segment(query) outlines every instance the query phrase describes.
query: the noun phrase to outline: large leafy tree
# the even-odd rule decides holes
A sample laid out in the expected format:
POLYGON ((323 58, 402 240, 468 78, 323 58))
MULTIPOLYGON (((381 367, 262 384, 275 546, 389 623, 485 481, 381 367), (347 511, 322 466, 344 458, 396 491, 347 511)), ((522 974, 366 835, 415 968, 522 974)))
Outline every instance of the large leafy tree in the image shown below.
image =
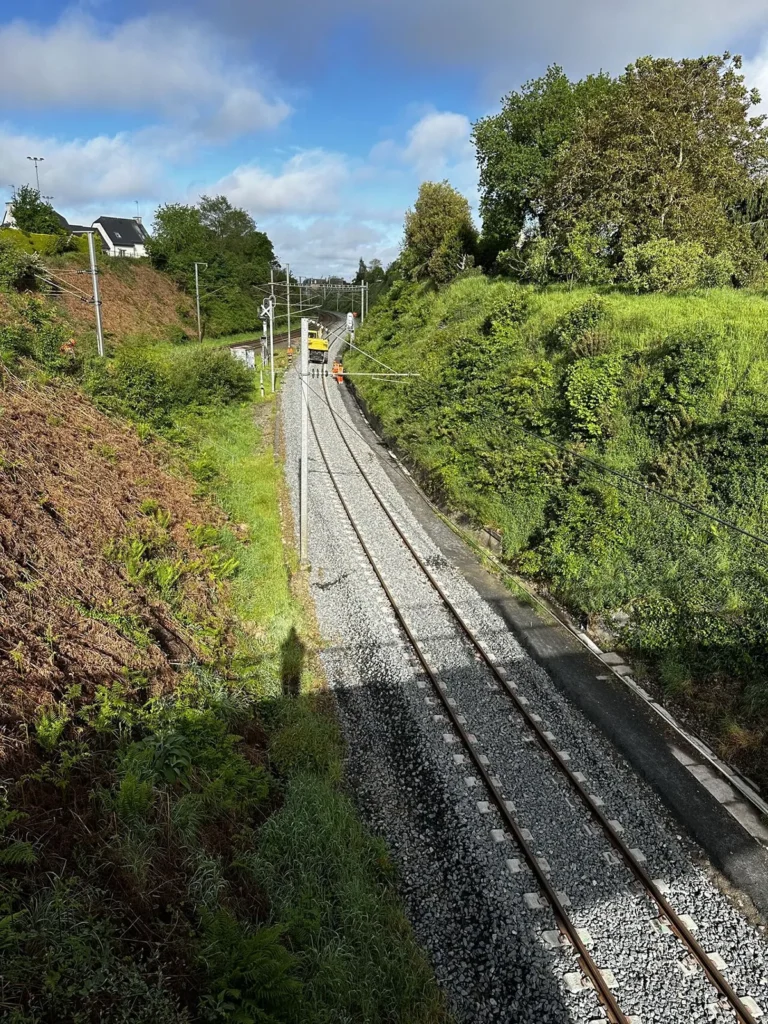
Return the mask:
POLYGON ((467 199, 447 182, 426 182, 421 185, 414 208, 406 212, 404 241, 401 262, 403 270, 415 280, 429 279, 438 284, 446 283, 472 263, 477 245, 477 234, 467 199))
POLYGON ((513 248, 525 230, 532 230, 545 215, 559 155, 578 133, 585 119, 608 98, 616 84, 603 73, 575 83, 570 82, 560 67, 552 65, 544 76, 526 83, 521 90, 512 92, 503 99, 501 112, 481 119, 474 126, 473 135, 480 173, 481 211, 483 222, 483 261, 490 265, 500 250, 513 248))
POLYGON ((760 98, 745 87, 740 59, 726 54, 678 61, 646 57, 629 66, 605 101, 584 118, 576 137, 557 159, 557 171, 547 195, 544 229, 550 236, 569 230, 578 222, 590 224, 594 233, 607 242, 617 260, 628 247, 661 238, 679 242, 699 242, 712 254, 734 245, 742 246, 749 238, 735 226, 729 210, 749 196, 765 177, 768 139, 763 116, 751 116, 750 109, 760 98))
POLYGON ((501 112, 476 123, 474 133, 478 152, 484 237, 482 259, 537 281, 553 277, 595 281, 611 279, 628 253, 648 258, 663 251, 669 258, 683 258, 687 246, 697 246, 703 260, 721 257, 740 279, 748 278, 768 250, 765 203, 768 151, 768 129, 753 109, 760 97, 744 85, 740 58, 728 54, 681 60, 641 58, 614 81, 601 74, 572 84, 558 67, 505 98, 501 112))
POLYGON ((28 185, 19 187, 13 198, 12 205, 13 214, 18 228, 23 231, 42 234, 62 234, 66 231, 62 220, 49 203, 42 199, 38 190, 28 185))

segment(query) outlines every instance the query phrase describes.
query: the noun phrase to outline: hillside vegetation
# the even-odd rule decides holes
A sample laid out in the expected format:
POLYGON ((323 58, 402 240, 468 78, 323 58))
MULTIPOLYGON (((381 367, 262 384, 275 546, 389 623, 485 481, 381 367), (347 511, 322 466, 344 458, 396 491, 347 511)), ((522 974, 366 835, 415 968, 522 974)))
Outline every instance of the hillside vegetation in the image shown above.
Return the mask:
MULTIPOLYGON (((395 369, 420 374, 415 383, 359 378, 356 385, 386 434, 408 458, 431 493, 451 507, 503 532, 504 558, 521 573, 538 580, 594 627, 608 627, 674 699, 685 702, 726 753, 763 784, 768 783, 768 604, 766 547, 607 474, 587 459, 698 506, 763 537, 768 537, 768 344, 765 295, 726 289, 680 295, 635 295, 609 290, 550 288, 543 291, 475 273, 442 290, 400 281, 372 311, 358 337, 362 348, 395 369)), ((349 353, 346 360, 353 369, 370 369, 363 354, 349 353)))
MULTIPOLYGON (((343 744, 315 654, 317 644, 311 610, 295 574, 295 559, 283 543, 281 516, 289 517, 273 438, 275 405, 254 396, 253 376, 223 348, 153 341, 147 332, 114 340, 107 360, 96 358, 92 332, 79 333, 58 300, 15 290, 3 293, 0 308, 0 751, 0 945, 3 961, 2 1016, 15 1024, 216 1024, 294 1024, 351 1021, 435 1024, 448 1021, 441 996, 398 904, 387 852, 362 826, 343 787, 343 744)), ((114 273, 134 283, 157 272, 125 262, 114 273)))

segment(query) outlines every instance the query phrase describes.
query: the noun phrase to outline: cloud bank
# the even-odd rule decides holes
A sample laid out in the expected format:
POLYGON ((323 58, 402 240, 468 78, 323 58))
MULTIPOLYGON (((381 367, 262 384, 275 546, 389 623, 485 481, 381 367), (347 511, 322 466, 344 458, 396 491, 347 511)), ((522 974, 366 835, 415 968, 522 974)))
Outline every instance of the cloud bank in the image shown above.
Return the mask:
POLYGON ((107 29, 77 14, 46 28, 19 21, 0 27, 0 109, 39 109, 100 110, 147 113, 184 124, 187 128, 214 142, 277 126, 290 114, 290 106, 272 95, 252 65, 244 66, 221 38, 197 23, 184 23, 165 15, 143 17, 107 29))

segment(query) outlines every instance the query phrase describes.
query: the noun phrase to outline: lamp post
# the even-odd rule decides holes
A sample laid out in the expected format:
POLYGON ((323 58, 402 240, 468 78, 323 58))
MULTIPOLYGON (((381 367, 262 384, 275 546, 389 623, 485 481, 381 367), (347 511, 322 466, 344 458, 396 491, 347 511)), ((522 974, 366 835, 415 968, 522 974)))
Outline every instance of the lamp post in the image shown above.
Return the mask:
POLYGON ((35 167, 37 190, 38 194, 40 193, 40 189, 39 174, 38 164, 45 159, 41 157, 31 156, 27 156, 27 159, 33 162, 35 167))

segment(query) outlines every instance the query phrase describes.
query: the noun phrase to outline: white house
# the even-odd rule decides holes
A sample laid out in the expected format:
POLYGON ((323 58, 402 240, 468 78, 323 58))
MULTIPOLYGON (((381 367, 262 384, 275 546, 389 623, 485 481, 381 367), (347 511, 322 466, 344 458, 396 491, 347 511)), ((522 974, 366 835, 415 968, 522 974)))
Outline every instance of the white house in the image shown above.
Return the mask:
POLYGON ((111 256, 134 257, 147 256, 146 245, 149 235, 139 218, 119 218, 102 216, 93 222, 92 226, 99 234, 103 242, 103 248, 111 256))

